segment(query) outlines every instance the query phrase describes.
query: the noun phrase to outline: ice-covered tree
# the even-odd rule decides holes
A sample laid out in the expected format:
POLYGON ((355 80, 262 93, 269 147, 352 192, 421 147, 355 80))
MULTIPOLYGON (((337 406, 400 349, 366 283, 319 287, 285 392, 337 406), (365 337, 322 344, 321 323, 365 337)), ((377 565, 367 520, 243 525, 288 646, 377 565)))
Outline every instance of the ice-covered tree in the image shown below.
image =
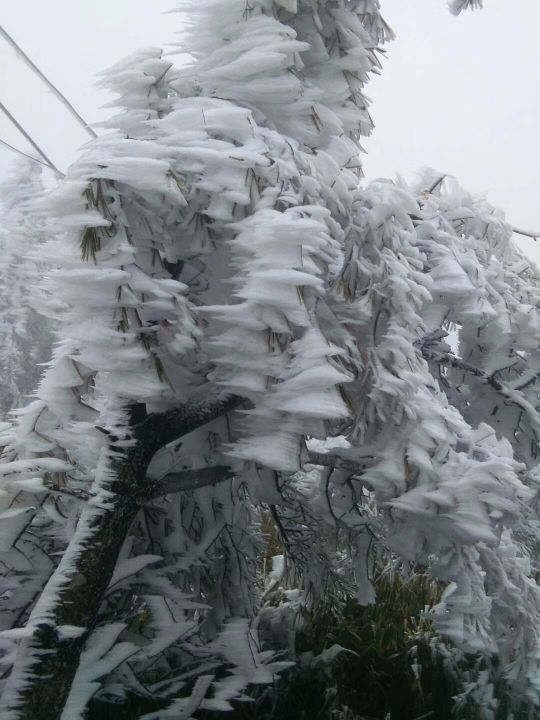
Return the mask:
POLYGON ((261 512, 269 513, 287 560, 277 565, 271 581, 296 588, 296 606, 339 605, 348 597, 371 603, 370 560, 373 549, 422 567, 448 588, 432 620, 460 652, 478 655, 482 669, 465 689, 488 714, 493 710, 492 683, 503 679, 513 696, 538 704, 539 598, 532 559, 537 540, 537 503, 539 278, 511 243, 511 229, 490 205, 465 193, 453 179, 426 171, 415 188, 387 180, 361 186, 360 140, 372 127, 363 85, 380 67, 381 44, 392 36, 374 0, 232 0, 192 5, 180 49, 193 53, 193 63, 177 70, 159 49, 147 48, 113 67, 102 80, 118 94, 119 113, 102 136, 91 142, 47 201, 50 236, 41 257, 55 268, 41 288, 41 311, 58 324, 60 338, 34 401, 19 413, 18 424, 4 430, 0 530, 3 717, 37 720, 82 717, 92 696, 127 705, 135 695, 157 709, 147 718, 190 717, 198 708, 223 710, 251 684, 267 682, 284 666, 263 647, 257 632, 264 595, 260 588, 261 512))
POLYGON ((42 369, 39 365, 49 359, 51 342, 49 324, 33 310, 35 289, 43 270, 31 255, 37 251, 45 236, 44 221, 36 208, 43 193, 40 166, 31 160, 23 159, 14 163, 11 173, 0 187, 0 208, 1 212, 0 231, 0 410, 4 413, 22 404, 24 399, 36 388, 42 369))

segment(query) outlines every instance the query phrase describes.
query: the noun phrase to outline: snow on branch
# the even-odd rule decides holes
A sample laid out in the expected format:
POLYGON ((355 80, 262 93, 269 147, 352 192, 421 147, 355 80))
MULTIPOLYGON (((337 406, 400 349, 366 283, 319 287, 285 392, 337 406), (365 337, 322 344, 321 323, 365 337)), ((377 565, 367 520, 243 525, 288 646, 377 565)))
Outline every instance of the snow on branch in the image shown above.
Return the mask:
POLYGON ((174 441, 234 409, 245 403, 245 399, 232 394, 228 394, 218 391, 212 396, 201 401, 194 400, 177 406, 165 412, 152 414, 133 428, 133 436, 137 441, 142 443, 147 453, 151 456, 162 447, 174 441))
POLYGON ((170 473, 159 479, 150 481, 151 485, 144 493, 141 498, 143 501, 176 493, 191 491, 210 486, 229 480, 234 476, 229 467, 223 466, 215 466, 193 470, 186 470, 174 473, 170 473))
POLYGON ((483 7, 483 0, 450 0, 449 4, 449 8, 452 14, 458 15, 465 10, 470 9, 477 9, 483 7))
POLYGON ((308 451, 305 455, 304 463, 312 465, 337 469, 342 469, 357 474, 362 473, 366 466, 357 462, 353 462, 338 454, 323 453, 312 451, 308 451))
MULTIPOLYGON (((71 542, 32 611, 28 622, 29 636, 19 654, 5 693, 6 704, 10 709, 19 708, 30 717, 42 703, 47 702, 52 712, 59 712, 65 699, 65 692, 73 680, 83 649, 82 643, 67 641, 57 633, 57 626, 90 628, 95 625, 103 595, 111 581, 121 549, 141 507, 141 491, 149 492, 146 471, 152 456, 164 445, 185 435, 232 410, 241 403, 241 399, 231 395, 218 393, 204 401, 192 401, 165 412, 151 415, 133 428, 135 443, 123 450, 109 451, 109 459, 102 468, 102 477, 96 485, 96 495, 84 507, 71 542), (44 687, 18 687, 15 680, 20 674, 30 673, 39 677, 46 673, 54 679, 44 687), (92 588, 91 593, 80 588, 92 588)), ((216 482, 218 468, 186 474, 190 485, 202 487, 216 482)), ((181 473, 165 481, 167 491, 179 492, 187 477, 181 473)), ((155 496, 164 494, 160 490, 155 496)), ((4 469, 9 472, 9 464, 4 469)))
POLYGON ((442 350, 430 345, 430 338, 425 338, 418 344, 425 359, 461 370, 468 374, 472 375, 482 382, 490 386, 508 402, 519 408, 528 418, 536 438, 540 441, 540 414, 533 404, 526 399, 522 392, 513 388, 496 378, 494 374, 489 374, 458 357, 448 350, 442 350))
POLYGON ((515 233, 523 236, 532 238, 533 240, 537 241, 540 236, 540 232, 538 232, 531 230, 525 230, 514 227, 513 226, 512 231, 515 233))

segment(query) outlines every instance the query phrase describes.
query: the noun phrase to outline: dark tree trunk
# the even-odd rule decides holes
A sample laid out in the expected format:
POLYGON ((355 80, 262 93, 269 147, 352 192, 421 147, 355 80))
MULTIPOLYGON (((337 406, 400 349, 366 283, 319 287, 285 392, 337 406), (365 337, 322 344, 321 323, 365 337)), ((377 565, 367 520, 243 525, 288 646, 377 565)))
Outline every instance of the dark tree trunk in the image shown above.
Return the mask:
POLYGON ((162 414, 149 416, 131 430, 136 444, 124 453, 112 453, 110 491, 114 494, 107 510, 84 509, 72 542, 65 552, 72 568, 66 581, 61 581, 57 593, 59 568, 53 575, 44 592, 53 591, 45 622, 39 622, 31 638, 21 644, 15 665, 5 693, 3 709, 19 720, 60 720, 86 641, 95 626, 102 601, 114 571, 120 551, 131 526, 144 500, 160 494, 159 489, 148 482, 146 472, 153 455, 162 447, 233 409, 242 402, 238 397, 220 395, 201 403, 189 403, 162 414), (65 625, 84 628, 84 634, 75 639, 63 637, 58 628, 65 625))

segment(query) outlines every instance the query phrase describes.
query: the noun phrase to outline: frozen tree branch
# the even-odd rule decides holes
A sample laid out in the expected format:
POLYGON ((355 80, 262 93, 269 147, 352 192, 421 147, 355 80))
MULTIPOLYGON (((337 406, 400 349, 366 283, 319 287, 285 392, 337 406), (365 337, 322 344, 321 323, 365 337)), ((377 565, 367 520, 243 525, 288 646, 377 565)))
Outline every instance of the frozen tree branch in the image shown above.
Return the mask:
POLYGON ((162 447, 208 423, 245 403, 245 399, 234 395, 218 392, 212 396, 202 401, 194 400, 162 413, 152 414, 133 427, 133 435, 145 453, 154 454, 162 447))
POLYGON ((515 234, 518 234, 524 236, 529 237, 536 241, 537 241, 540 236, 540 232, 537 232, 529 230, 524 230, 513 227, 512 230, 515 234))
MULTIPOLYGON (((36 605, 28 621, 34 635, 21 646, 12 674, 14 681, 23 673, 29 678, 23 687, 7 688, 5 698, 9 708, 15 710, 20 720, 59 720, 78 666, 86 635, 91 632, 97 621, 102 600, 112 577, 120 551, 131 526, 143 504, 141 492, 148 492, 147 468, 155 452, 165 445, 220 417, 240 404, 243 399, 230 395, 217 394, 201 402, 192 401, 163 413, 151 415, 132 429, 136 444, 122 453, 114 451, 110 462, 111 478, 106 487, 108 498, 104 507, 99 508, 97 503, 85 507, 71 542, 42 595, 46 599, 36 605), (78 639, 64 638, 57 628, 63 626, 85 628, 85 635, 78 639)), ((228 472, 225 468, 208 468, 204 470, 173 474, 163 480, 163 484, 154 496, 201 487, 226 479, 228 472)))
POLYGON ((365 466, 348 460, 338 455, 322 453, 312 451, 308 451, 304 463, 318 466, 329 467, 335 469, 343 469, 358 474, 362 472, 365 468, 365 466))
POLYGON ((190 491, 217 484, 224 481, 232 478, 233 474, 227 466, 216 466, 194 470, 187 470, 175 473, 166 474, 162 479, 152 481, 152 486, 148 489, 142 497, 146 500, 161 497, 171 494, 190 491))
POLYGON ((438 350, 429 346, 429 340, 426 340, 421 346, 421 351, 424 358, 429 360, 455 368, 475 377, 482 382, 488 385, 500 395, 504 397, 505 401, 514 405, 524 412, 528 418, 536 434, 540 424, 540 415, 536 409, 524 396, 520 391, 512 388, 499 380, 492 374, 485 373, 484 371, 456 356, 449 351, 445 351, 438 350))

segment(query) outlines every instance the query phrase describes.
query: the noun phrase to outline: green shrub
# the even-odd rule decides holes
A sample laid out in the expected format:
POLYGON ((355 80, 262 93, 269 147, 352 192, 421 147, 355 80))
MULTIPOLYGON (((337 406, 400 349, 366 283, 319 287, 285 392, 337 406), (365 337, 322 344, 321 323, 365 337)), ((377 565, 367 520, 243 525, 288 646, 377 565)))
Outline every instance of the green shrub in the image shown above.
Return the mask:
MULTIPOLYGON (((481 712, 471 701, 457 708, 453 698, 462 691, 462 681, 474 678, 482 666, 475 657, 457 659, 451 648, 435 637, 430 622, 422 613, 439 601, 440 588, 424 575, 412 575, 409 580, 397 573, 380 576, 375 583, 377 603, 363 607, 352 600, 340 610, 328 609, 305 615, 296 636, 296 665, 277 677, 273 686, 251 687, 251 702, 236 702, 234 711, 227 714, 199 711, 194 714, 199 720, 481 720, 481 712)), ((159 709, 163 704, 152 705, 152 701, 132 696, 119 715, 117 707, 93 701, 90 720, 120 719, 135 720, 142 712, 159 709)), ((530 720, 526 707, 512 715, 502 685, 496 690, 502 701, 493 720, 530 720)))

